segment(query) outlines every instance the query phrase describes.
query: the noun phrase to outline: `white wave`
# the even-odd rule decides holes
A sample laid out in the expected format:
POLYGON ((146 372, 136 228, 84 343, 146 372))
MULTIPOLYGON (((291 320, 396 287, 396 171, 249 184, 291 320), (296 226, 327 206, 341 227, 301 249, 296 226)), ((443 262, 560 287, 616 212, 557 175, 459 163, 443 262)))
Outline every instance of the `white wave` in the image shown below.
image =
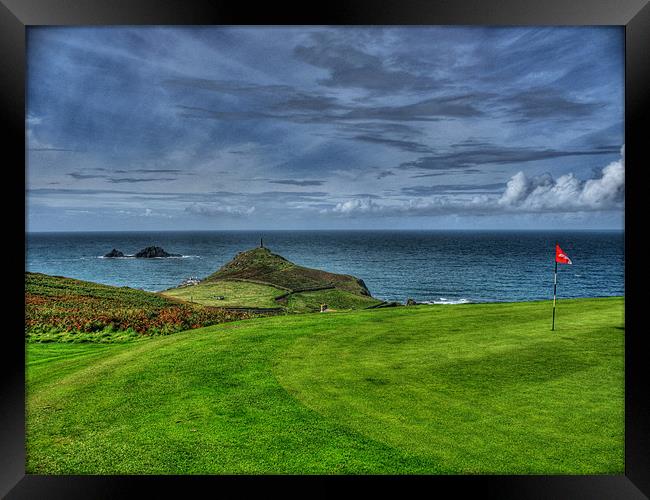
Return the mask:
POLYGON ((464 298, 456 299, 450 299, 443 297, 438 297, 440 298, 428 301, 420 301, 417 303, 428 304, 454 305, 472 303, 472 301, 468 299, 464 298))

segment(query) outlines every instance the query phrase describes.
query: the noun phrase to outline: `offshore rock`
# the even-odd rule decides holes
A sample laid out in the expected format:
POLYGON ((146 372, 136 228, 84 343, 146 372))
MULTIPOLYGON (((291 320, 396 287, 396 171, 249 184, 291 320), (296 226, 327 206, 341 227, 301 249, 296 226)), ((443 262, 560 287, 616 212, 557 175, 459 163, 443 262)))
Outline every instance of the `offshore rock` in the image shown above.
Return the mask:
POLYGON ((151 246, 143 249, 134 255, 137 258, 153 258, 176 257, 181 257, 181 254, 174 254, 166 252, 162 247, 155 246, 151 246))
POLYGON ((120 251, 114 248, 111 251, 103 256, 106 258, 111 258, 124 257, 124 254, 120 251))

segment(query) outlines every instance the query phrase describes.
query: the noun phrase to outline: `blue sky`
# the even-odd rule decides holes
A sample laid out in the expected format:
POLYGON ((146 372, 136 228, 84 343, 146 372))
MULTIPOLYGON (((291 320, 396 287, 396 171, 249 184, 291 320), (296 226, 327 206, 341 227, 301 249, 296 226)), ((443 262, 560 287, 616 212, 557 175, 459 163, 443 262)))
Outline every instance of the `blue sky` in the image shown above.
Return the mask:
POLYGON ((624 31, 619 27, 75 27, 29 27, 28 32, 27 171, 27 230, 328 229, 623 228, 624 197, 624 31))

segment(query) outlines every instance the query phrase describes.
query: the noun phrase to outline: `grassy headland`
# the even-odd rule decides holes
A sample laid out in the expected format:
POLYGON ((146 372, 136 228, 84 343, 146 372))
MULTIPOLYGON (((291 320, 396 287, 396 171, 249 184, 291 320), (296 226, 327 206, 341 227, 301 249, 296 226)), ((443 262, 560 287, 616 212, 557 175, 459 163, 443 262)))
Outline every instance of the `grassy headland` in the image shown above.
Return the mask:
POLYGON ((550 303, 544 302, 409 307, 326 314, 289 315, 234 322, 132 343, 107 345, 87 344, 28 344, 27 349, 27 473, 36 474, 382 473, 622 474, 624 470, 624 344, 623 298, 564 300, 559 304, 556 332, 550 332, 550 303))
POLYGON ((293 263, 281 256, 273 253, 268 249, 259 247, 237 254, 234 259, 206 278, 206 282, 216 281, 226 279, 244 279, 267 283, 290 290, 299 290, 330 286, 361 295, 371 296, 362 280, 349 275, 337 274, 315 269, 307 268, 293 263))
POLYGON ((372 297, 362 280, 353 276, 332 273, 297 265, 265 248, 255 248, 236 255, 234 259, 203 280, 198 285, 165 290, 162 294, 187 301, 191 300, 208 306, 278 308, 291 313, 317 312, 322 304, 327 304, 329 309, 340 310, 362 309, 382 302, 372 297))

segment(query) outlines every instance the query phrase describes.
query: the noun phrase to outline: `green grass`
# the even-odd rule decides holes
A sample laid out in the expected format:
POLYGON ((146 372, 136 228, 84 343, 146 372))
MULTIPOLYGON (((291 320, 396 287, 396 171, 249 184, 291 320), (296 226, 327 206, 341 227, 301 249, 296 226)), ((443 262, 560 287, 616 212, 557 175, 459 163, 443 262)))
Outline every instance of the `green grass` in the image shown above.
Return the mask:
POLYGON ((377 473, 382 474, 423 473, 623 474, 624 470, 624 303, 622 298, 560 301, 555 332, 550 331, 550 302, 445 306, 421 306, 325 314, 282 316, 241 321, 129 343, 109 345, 61 344, 28 344, 27 349, 27 473, 35 474, 377 473))
POLYGON ((367 296, 360 295, 343 290, 332 289, 330 290, 323 290, 297 293, 289 296, 286 305, 289 312, 299 313, 320 311, 321 304, 327 304, 329 309, 340 311, 347 310, 361 309, 381 303, 381 301, 367 296))
POLYGON ((241 281, 217 280, 219 281, 206 281, 194 286, 170 289, 162 292, 163 295, 208 306, 237 307, 283 308, 290 313, 304 313, 320 311, 321 304, 327 304, 329 309, 340 310, 362 309, 382 302, 371 297, 337 289, 333 289, 302 292, 292 294, 283 301, 275 301, 276 297, 286 294, 287 291, 273 286, 241 281), (223 300, 215 298, 223 295, 223 300))
POLYGON ((164 295, 209 306, 238 307, 257 307, 264 308, 279 307, 274 298, 285 293, 285 290, 273 286, 241 281, 233 281, 221 280, 219 281, 205 282, 198 285, 167 290, 161 293, 164 295), (224 296, 223 300, 216 299, 217 296, 224 296))

